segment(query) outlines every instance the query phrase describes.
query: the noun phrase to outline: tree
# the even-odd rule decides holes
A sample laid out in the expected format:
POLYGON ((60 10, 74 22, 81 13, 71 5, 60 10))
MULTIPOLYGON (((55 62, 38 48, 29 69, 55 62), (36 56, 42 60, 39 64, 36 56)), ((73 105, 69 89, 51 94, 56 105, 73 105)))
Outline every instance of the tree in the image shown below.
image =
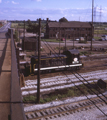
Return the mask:
POLYGON ((60 19, 59 18, 59 22, 68 22, 68 20, 64 17, 60 19))
POLYGON ((27 22, 28 24, 28 26, 32 26, 32 23, 29 18, 27 22))

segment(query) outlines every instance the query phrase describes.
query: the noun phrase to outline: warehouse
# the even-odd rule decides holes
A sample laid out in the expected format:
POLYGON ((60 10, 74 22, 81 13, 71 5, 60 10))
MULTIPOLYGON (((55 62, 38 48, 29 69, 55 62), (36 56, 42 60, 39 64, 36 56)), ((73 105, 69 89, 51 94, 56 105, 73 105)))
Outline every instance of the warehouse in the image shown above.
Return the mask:
POLYGON ((46 31, 46 38, 53 39, 65 38, 66 37, 68 39, 77 39, 81 37, 84 37, 84 39, 91 40, 92 30, 92 24, 89 22, 78 22, 74 21, 70 22, 52 22, 48 21, 48 20, 47 18, 46 31))

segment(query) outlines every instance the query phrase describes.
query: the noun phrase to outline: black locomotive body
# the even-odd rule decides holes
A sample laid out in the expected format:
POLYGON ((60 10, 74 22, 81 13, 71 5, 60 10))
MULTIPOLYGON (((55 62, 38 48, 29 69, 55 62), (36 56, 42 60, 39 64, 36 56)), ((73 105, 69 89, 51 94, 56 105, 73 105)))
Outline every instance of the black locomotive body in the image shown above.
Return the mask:
MULTIPOLYGON (((78 68, 82 66, 82 63, 80 61, 79 51, 76 49, 72 49, 74 50, 69 50, 65 51, 61 54, 56 54, 52 55, 54 54, 47 56, 41 56, 41 65, 40 70, 43 71, 51 71, 60 69, 64 69, 75 68, 73 67, 78 68)), ((38 56, 32 56, 31 59, 31 66, 30 70, 31 74, 33 74, 38 71, 38 56)))

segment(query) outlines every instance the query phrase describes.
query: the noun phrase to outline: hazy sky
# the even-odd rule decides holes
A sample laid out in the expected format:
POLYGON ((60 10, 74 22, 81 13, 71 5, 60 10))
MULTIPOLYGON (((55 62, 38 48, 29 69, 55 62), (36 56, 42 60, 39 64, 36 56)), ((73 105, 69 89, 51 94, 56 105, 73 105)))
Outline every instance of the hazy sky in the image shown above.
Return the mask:
MULTIPOLYGON (((0 18, 1 20, 5 19, 10 20, 26 20, 30 19, 31 20, 35 20, 39 18, 45 19, 48 18, 52 20, 58 20, 63 17, 65 17, 69 20, 79 21, 91 21, 92 9, 91 11, 92 5, 92 0, 0 0, 0 18)), ((96 7, 96 9, 94 13, 94 21, 103 21, 107 22, 107 0, 94 0, 94 7, 96 7)))

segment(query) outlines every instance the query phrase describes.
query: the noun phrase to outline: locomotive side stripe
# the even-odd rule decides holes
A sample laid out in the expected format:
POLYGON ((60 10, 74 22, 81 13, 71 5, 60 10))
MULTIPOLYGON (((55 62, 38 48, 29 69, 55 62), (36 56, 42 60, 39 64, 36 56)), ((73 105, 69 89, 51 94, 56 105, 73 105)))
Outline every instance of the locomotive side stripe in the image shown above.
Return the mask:
MULTIPOLYGON (((76 64, 74 65, 68 65, 62 66, 50 67, 44 68, 40 68, 40 70, 46 70, 53 69, 64 68, 73 67, 82 66, 82 64, 76 64)), ((39 69, 34 69, 34 71, 37 71, 39 69)))
MULTIPOLYGON (((50 60, 55 59, 64 59, 68 57, 62 57, 56 58, 58 57, 54 58, 46 58, 42 59, 41 57, 41 61, 44 60, 49 60, 52 59, 50 60)), ((37 61, 38 61, 38 59, 34 60, 37 61)))

